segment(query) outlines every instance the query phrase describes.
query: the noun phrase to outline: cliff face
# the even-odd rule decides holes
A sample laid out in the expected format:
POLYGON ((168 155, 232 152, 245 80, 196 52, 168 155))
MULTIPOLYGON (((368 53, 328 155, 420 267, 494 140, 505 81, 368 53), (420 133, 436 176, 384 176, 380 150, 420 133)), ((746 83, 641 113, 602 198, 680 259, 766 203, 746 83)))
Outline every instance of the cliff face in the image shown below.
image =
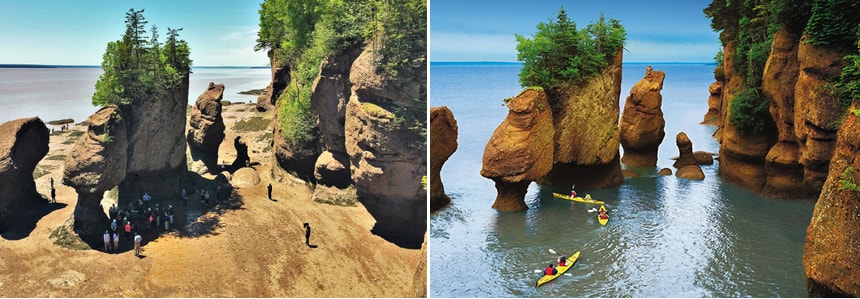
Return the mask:
POLYGON ((657 158, 657 150, 665 135, 665 123, 662 110, 662 96, 659 92, 662 90, 665 73, 661 71, 653 71, 648 65, 644 78, 635 84, 631 89, 630 96, 626 98, 624 113, 621 119, 620 128, 620 142, 624 150, 624 155, 620 161, 626 165, 638 167, 656 166, 657 158))
POLYGON ((145 99, 124 113, 129 118, 127 123, 129 143, 128 164, 128 172, 140 175, 145 175, 165 171, 174 170, 180 167, 185 167, 187 143, 184 132, 187 119, 186 115, 189 90, 188 77, 186 76, 180 85, 159 98, 145 99))
POLYGON ((860 254, 857 254, 860 249, 860 218, 860 201, 860 189, 845 188, 860 181, 860 117, 850 110, 860 111, 860 101, 855 100, 845 117, 839 131, 833 158, 829 165, 830 171, 823 186, 808 227, 803 252, 803 263, 807 278, 807 288, 810 296, 819 297, 860 297, 860 286, 857 279, 860 275, 860 254))
MULTIPOLYGON (((346 107, 345 142, 350 162, 350 170, 358 199, 376 220, 373 232, 404 247, 420 248, 427 226, 427 193, 421 183, 421 178, 427 174, 426 137, 417 134, 404 125, 398 122, 396 113, 403 113, 415 99, 426 98, 426 69, 420 69, 423 73, 414 81, 406 81, 378 74, 373 59, 372 47, 367 47, 355 61, 350 69, 349 80, 352 84, 351 94, 346 107)), ((427 107, 420 107, 423 112, 427 107)))
POLYGON ((518 211, 527 209, 524 199, 529 184, 542 178, 551 170, 553 163, 553 139, 554 133, 553 116, 545 93, 534 89, 527 89, 508 103, 509 113, 503 122, 496 128, 484 150, 481 175, 494 180, 497 190, 497 196, 492 208, 504 211, 518 211))
POLYGON ((450 203, 450 199, 445 193, 440 175, 442 167, 447 160, 456 150, 458 146, 457 138, 458 136, 458 128, 456 120, 449 108, 445 106, 431 108, 430 113, 430 186, 430 210, 434 211, 439 209, 450 203))
POLYGON ((269 50, 268 55, 271 63, 271 80, 269 84, 258 97, 256 105, 257 110, 261 112, 267 111, 274 108, 278 98, 290 82, 289 67, 285 66, 280 66, 280 62, 274 54, 274 50, 269 50))
POLYGON ((619 103, 622 69, 622 52, 619 51, 607 68, 596 78, 589 80, 585 83, 565 90, 547 90, 548 97, 555 99, 560 104, 552 106, 552 115, 555 129, 554 142, 554 165, 550 173, 537 182, 545 185, 564 186, 576 185, 586 189, 602 189, 620 185, 623 181, 619 158, 620 133, 618 126, 620 111, 619 103))
POLYGON ((40 118, 23 118, 7 122, 0 125, 0 232, 3 232, 13 216, 24 211, 29 208, 46 202, 37 191, 33 178, 33 172, 37 164, 48 153, 49 131, 40 118))

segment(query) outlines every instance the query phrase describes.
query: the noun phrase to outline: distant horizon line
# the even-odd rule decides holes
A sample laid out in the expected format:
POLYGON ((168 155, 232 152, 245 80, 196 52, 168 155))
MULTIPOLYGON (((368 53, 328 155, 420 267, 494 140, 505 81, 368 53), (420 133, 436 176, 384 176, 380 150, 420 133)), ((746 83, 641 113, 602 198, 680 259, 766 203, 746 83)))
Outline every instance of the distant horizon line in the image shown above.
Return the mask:
MULTIPOLYGON (((78 65, 74 64, 25 64, 27 63, 17 64, 14 63, 10 64, 6 64, 0 63, 0 68, 101 68, 101 65, 90 65, 82 64, 78 65)), ((256 66, 243 66, 221 65, 212 65, 196 66, 192 65, 191 68, 258 68, 271 68, 271 66, 264 65, 256 66)))

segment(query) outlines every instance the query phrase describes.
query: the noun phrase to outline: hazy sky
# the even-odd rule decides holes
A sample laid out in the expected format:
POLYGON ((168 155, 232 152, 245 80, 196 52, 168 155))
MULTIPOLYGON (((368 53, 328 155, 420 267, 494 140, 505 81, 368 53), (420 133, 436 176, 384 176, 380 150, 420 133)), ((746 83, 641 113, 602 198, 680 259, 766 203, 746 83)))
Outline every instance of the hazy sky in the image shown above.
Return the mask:
POLYGON ((221 0, 144 0, 112 0, 82 1, 66 0, 0 1, 0 64, 48 64, 71 65, 100 65, 108 41, 119 40, 124 32, 124 17, 129 8, 145 9, 144 16, 148 22, 147 31, 154 23, 158 28, 160 41, 165 41, 167 28, 184 28, 179 36, 190 44, 193 66, 257 66, 269 64, 265 51, 253 52, 259 20, 258 12, 260 0, 225 1, 221 0))
POLYGON ((550 18, 555 19, 561 6, 565 8, 568 15, 576 24, 578 28, 584 28, 590 22, 599 18, 601 12, 608 18, 619 19, 627 31, 627 40, 625 45, 624 60, 628 62, 711 62, 720 47, 717 33, 711 30, 709 21, 701 11, 712 1, 702 0, 649 1, 633 0, 546 1, 478 0, 430 0, 430 15, 429 53, 431 61, 516 61, 516 42, 514 33, 531 37, 539 22, 547 22, 550 18))

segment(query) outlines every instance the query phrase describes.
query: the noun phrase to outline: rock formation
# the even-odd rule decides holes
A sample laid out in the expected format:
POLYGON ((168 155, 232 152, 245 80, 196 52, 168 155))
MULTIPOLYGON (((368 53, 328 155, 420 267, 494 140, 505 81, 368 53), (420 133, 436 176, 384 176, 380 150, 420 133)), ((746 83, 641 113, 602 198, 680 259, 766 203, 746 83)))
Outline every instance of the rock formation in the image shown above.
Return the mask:
POLYGON ((555 131, 553 139, 555 146, 553 168, 549 174, 538 181, 540 184, 569 187, 573 184, 586 189, 598 189, 614 187, 624 182, 621 170, 619 149, 620 141, 618 123, 620 112, 619 100, 621 91, 622 59, 622 52, 620 51, 602 72, 596 77, 566 89, 550 89, 546 91, 550 100, 555 131))
POLYGON ((662 96, 660 92, 662 90, 665 73, 661 71, 653 71, 648 65, 644 78, 635 84, 631 89, 630 94, 627 98, 620 124, 620 143, 625 150, 621 162, 628 166, 641 167, 656 166, 658 148, 665 135, 665 123, 662 110, 662 96))
POLYGON ((860 218, 857 213, 860 209, 860 188, 856 187, 860 179, 860 115, 860 101, 855 100, 847 112, 841 126, 833 158, 829 166, 830 170, 815 207, 807 232, 803 250, 803 263, 807 279, 807 289, 810 296, 817 297, 860 297, 860 284, 857 283, 860 276, 860 257, 857 253, 860 249, 860 229, 860 218), (858 111, 855 115, 851 110, 858 111))
POLYGON ((697 165, 694 155, 693 156, 692 144, 685 132, 681 132, 676 135, 676 143, 679 149, 679 158, 673 163, 673 167, 679 169, 685 166, 692 165, 697 165))
POLYGON ((553 166, 553 138, 555 130, 552 121, 553 117, 546 94, 542 91, 533 89, 526 89, 506 105, 510 110, 504 121, 495 129, 484 151, 481 175, 494 180, 498 194, 492 208, 503 211, 518 211, 527 209, 524 199, 529 184, 547 175, 553 166))
POLYGON ((680 178, 692 180, 704 180, 705 176, 701 168, 697 165, 688 165, 682 167, 678 169, 675 175, 680 178))
POLYGON ((672 170, 668 168, 663 168, 659 170, 658 175, 661 176, 667 176, 672 175, 672 170))
POLYGON ((248 146, 240 136, 236 136, 234 140, 234 147, 236 151, 236 156, 235 160, 231 163, 231 169, 235 171, 241 168, 248 167, 250 166, 250 158, 248 152, 248 146))
POLYGON ((708 107, 708 111, 705 115, 702 124, 713 125, 719 125, 721 112, 720 109, 722 105, 722 101, 723 81, 717 81, 712 83, 709 87, 708 107))
POLYGON ((316 162, 322 151, 320 140, 315 138, 304 144, 294 141, 287 140, 278 126, 278 116, 274 118, 275 125, 273 129, 273 148, 274 156, 279 168, 294 176, 310 182, 315 182, 315 174, 314 176, 316 162))
POLYGON ((0 125, 0 232, 5 231, 13 216, 41 203, 45 203, 44 198, 37 192, 33 174, 37 164, 49 151, 49 131, 43 121, 37 117, 13 120, 0 125))
POLYGON ((340 54, 327 56, 320 66, 319 74, 314 82, 313 91, 310 98, 312 107, 319 116, 318 126, 324 143, 323 153, 319 155, 314 165, 314 177, 319 184, 344 188, 352 183, 349 167, 349 158, 345 145, 345 126, 346 105, 350 96, 350 70, 354 61, 362 51, 357 47, 340 54))
POLYGON ((218 149, 225 136, 225 125, 221 114, 222 110, 221 100, 223 99, 224 85, 210 82, 208 88, 197 99, 191 113, 189 122, 190 128, 187 134, 187 139, 193 159, 199 157, 210 170, 214 171, 218 162, 218 149))
POLYGON ((696 151, 692 153, 694 158, 695 164, 698 165, 712 165, 714 162, 713 154, 708 152, 700 151, 696 151))
POLYGON ((288 85, 290 81, 289 67, 281 64, 276 55, 274 55, 274 50, 269 50, 268 54, 271 64, 271 80, 269 84, 258 97, 256 105, 257 110, 261 112, 267 111, 274 108, 278 99, 288 85))
MULTIPOLYGON (((103 108, 90 117, 87 133, 78 140, 67 159, 64 171, 63 183, 78 191, 78 202, 74 212, 74 231, 88 244, 100 244, 101 230, 106 226, 107 217, 100 205, 104 191, 119 186, 119 206, 125 205, 127 199, 140 197, 141 183, 154 178, 179 185, 175 175, 186 168, 186 145, 185 128, 188 93, 188 79, 186 76, 178 86, 154 98, 138 99, 128 106, 103 108)), ((154 198, 166 198, 176 195, 173 187, 160 190, 145 190, 154 198)))
POLYGON ((426 175, 426 136, 423 131, 412 129, 397 119, 426 119, 426 105, 415 106, 415 99, 426 99, 426 66, 415 66, 413 70, 417 75, 411 80, 379 74, 373 60, 372 47, 368 46, 353 63, 350 70, 351 94, 346 108, 345 129, 345 146, 350 159, 351 178, 354 182, 358 199, 375 219, 374 233, 403 247, 420 248, 427 225, 426 192, 422 184, 422 177, 426 175))
POLYGON ((456 120, 448 107, 443 106, 430 108, 430 177, 430 208, 432 212, 450 203, 450 199, 445 193, 440 174, 442 166, 447 160, 456 150, 458 146, 457 140, 458 134, 458 129, 456 120))
POLYGON ((253 168, 248 167, 244 167, 237 170, 231 175, 230 180, 232 182, 232 186, 239 188, 250 187, 258 185, 261 181, 257 171, 253 168))

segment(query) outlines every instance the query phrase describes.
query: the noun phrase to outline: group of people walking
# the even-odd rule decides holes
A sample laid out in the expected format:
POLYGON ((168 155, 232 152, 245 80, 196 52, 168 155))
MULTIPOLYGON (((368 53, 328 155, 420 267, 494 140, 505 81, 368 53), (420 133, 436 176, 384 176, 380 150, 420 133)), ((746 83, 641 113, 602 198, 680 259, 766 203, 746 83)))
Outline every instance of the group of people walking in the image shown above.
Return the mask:
POLYGON ((134 241, 135 255, 140 255, 140 244, 142 241, 141 233, 148 230, 153 229, 159 230, 163 227, 164 231, 169 231, 171 226, 174 222, 174 208, 171 203, 166 207, 160 207, 159 203, 154 204, 154 207, 151 207, 152 198, 148 193, 144 193, 142 197, 136 201, 130 202, 127 209, 121 209, 114 205, 109 208, 109 215, 111 219, 111 223, 109 229, 105 231, 104 237, 105 247, 105 252, 116 251, 119 249, 120 236, 124 240, 130 240, 134 241))

